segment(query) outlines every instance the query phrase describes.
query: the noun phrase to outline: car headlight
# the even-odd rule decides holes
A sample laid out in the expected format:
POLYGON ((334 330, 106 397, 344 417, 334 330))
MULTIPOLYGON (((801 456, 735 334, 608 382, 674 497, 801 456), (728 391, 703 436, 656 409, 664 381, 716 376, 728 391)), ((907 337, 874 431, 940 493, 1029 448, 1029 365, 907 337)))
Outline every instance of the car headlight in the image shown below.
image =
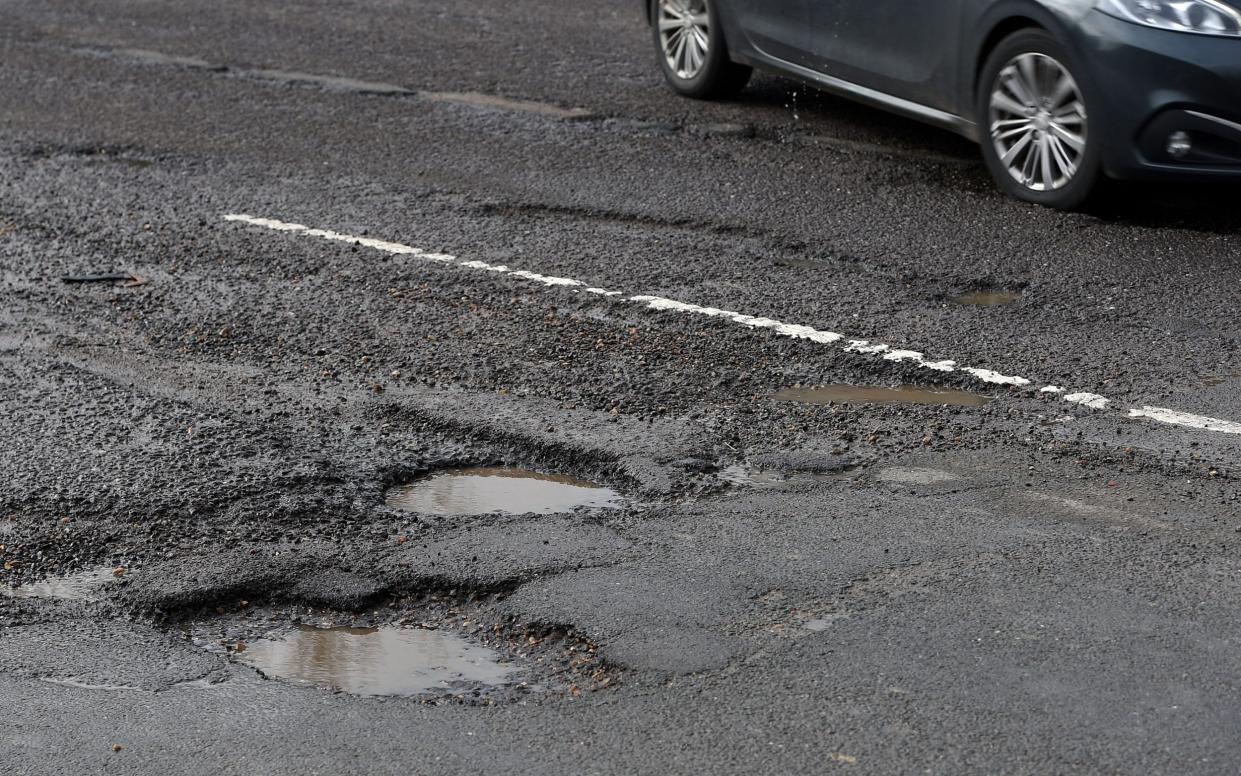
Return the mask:
POLYGON ((1125 20, 1162 29, 1200 34, 1241 37, 1241 11, 1216 0, 1099 0, 1097 7, 1104 12, 1125 20))

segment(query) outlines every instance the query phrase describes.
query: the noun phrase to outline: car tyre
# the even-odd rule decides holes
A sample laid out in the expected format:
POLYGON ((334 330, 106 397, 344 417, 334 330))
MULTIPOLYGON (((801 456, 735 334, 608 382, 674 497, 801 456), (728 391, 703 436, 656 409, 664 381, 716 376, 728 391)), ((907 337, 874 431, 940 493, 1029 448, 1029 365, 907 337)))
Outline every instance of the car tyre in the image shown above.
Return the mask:
POLYGON ((976 103, 976 117, 985 163, 1001 189, 1016 199, 1056 209, 1073 210, 1082 207, 1097 190, 1103 176, 1101 159, 1103 140, 1094 87, 1069 51, 1052 34, 1040 29, 1026 29, 1006 37, 992 51, 982 69, 976 103))
POLYGON ((730 58, 723 29, 714 0, 651 0, 650 19, 659 66, 671 88, 683 96, 699 99, 716 99, 734 96, 746 86, 752 74, 752 68, 733 62, 730 58))

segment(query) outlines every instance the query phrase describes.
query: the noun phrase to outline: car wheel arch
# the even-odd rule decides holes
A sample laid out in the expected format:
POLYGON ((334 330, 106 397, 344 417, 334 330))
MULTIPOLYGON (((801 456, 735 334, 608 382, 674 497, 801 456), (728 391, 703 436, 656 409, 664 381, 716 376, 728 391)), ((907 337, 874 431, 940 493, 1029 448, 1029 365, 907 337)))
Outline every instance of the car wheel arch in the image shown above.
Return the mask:
POLYGON ((1077 53, 1073 40, 1069 33, 1070 19, 1063 19, 1040 0, 1007 0, 995 4, 978 20, 970 45, 963 47, 964 60, 959 71, 963 75, 960 92, 963 110, 971 110, 979 88, 979 80, 986 62, 992 51, 1008 36, 1025 29, 1041 29, 1053 35, 1066 47, 1077 53))

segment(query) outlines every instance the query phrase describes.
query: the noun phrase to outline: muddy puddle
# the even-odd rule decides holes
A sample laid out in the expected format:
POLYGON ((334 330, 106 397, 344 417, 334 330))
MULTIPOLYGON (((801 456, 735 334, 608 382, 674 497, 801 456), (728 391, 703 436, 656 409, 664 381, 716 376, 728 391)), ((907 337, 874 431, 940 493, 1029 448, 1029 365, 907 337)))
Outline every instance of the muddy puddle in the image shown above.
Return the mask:
POLYGON ((783 389, 772 396, 776 401, 816 404, 909 404, 965 406, 981 406, 989 402, 990 398, 982 395, 952 390, 934 390, 913 386, 884 387, 844 385, 840 384, 814 387, 783 389))
POLYGON ((108 565, 60 577, 51 577, 35 582, 28 583, 15 588, 0 585, 0 596, 12 598, 32 598, 69 600, 89 602, 103 599, 103 586, 118 581, 133 572, 122 567, 115 567, 108 565))
POLYGON ((990 307, 1009 305, 1021 299, 1021 293, 1012 291, 992 289, 977 289, 952 297, 949 301, 954 304, 967 306, 990 307))
POLYGON ((440 471, 389 491, 385 503, 394 508, 427 514, 450 515, 470 515, 494 513, 521 514, 533 513, 546 514, 569 511, 579 508, 615 508, 621 506, 621 497, 614 491, 591 482, 563 475, 555 475, 508 467, 474 467, 440 471))
POLYGON ((364 696, 409 696, 441 691, 462 685, 498 686, 510 683, 518 668, 501 660, 501 655, 492 649, 474 644, 455 634, 420 628, 381 627, 377 628, 340 627, 324 628, 303 624, 279 637, 257 640, 232 653, 235 660, 259 669, 267 675, 304 685, 333 689, 364 696))

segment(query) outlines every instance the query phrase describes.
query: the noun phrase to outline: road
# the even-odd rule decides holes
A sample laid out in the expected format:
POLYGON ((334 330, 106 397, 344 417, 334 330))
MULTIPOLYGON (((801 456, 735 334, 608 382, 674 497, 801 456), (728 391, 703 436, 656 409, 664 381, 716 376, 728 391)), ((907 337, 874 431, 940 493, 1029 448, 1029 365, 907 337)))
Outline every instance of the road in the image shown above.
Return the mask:
POLYGON ((94 568, 124 569, 94 597, 0 597, 0 762, 12 773, 637 773, 1220 774, 1239 768, 1241 365, 1241 246, 1234 189, 1125 185, 1088 213, 1062 214, 1009 202, 993 190, 974 147, 959 138, 761 75, 735 103, 679 100, 661 86, 638 9, 626 1, 454 3, 50 0, 0 3, 0 554, 7 588, 94 568), (408 697, 367 697, 298 685, 250 668, 238 643, 292 622, 432 625, 497 650, 525 677, 522 685, 408 697), (622 507, 533 514, 429 515, 388 505, 387 489, 441 468, 501 464, 588 479, 621 493, 622 507), (835 384, 961 391, 980 398, 959 405, 789 402, 780 391, 835 384), (952 301, 979 288, 1015 293, 1012 304, 979 307, 952 301), (63 282, 62 277, 111 273, 146 282, 63 282))

